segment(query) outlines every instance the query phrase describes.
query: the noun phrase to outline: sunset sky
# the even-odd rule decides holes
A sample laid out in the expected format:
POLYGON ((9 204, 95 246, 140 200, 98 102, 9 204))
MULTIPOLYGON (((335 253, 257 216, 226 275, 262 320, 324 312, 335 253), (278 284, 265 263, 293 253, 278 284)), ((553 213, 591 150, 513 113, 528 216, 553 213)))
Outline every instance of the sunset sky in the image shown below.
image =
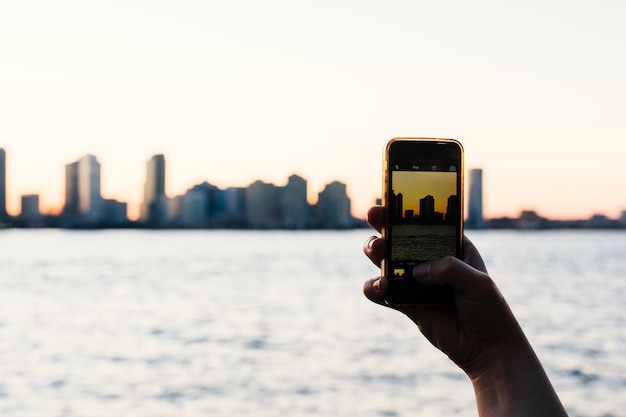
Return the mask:
POLYGON ((464 143, 467 169, 483 167, 485 213, 488 217, 517 216, 522 209, 533 209, 550 218, 585 218, 599 212, 615 218, 626 208, 626 32, 626 2, 618 0, 592 1, 351 1, 296 2, 283 0, 175 1, 132 0, 70 1, 23 0, 0 5, 0 146, 7 151, 9 209, 18 214, 20 194, 39 193, 44 210, 63 205, 64 165, 90 152, 102 163, 103 196, 127 201, 132 216, 140 203, 147 161, 154 153, 166 154, 168 195, 173 196, 204 180, 221 187, 246 186, 258 179, 283 186, 292 172, 308 179, 312 204, 326 183, 337 180, 347 183, 354 214, 360 217, 381 193, 382 150, 387 140, 397 136, 451 137, 464 143))
POLYGON ((415 215, 420 215, 420 200, 429 195, 433 197, 435 205, 435 211, 446 214, 449 196, 456 195, 456 174, 448 172, 432 172, 394 171, 392 176, 394 194, 403 194, 403 205, 402 210, 403 214, 407 210, 413 210, 415 215))

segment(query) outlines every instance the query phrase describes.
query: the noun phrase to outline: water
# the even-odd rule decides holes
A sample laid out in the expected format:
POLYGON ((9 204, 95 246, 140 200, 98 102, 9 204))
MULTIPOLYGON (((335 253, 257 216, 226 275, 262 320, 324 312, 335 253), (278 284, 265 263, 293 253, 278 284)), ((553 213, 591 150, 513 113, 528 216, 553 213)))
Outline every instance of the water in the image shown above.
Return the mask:
MULTIPOLYGON (((371 233, 367 230, 340 232, 160 231, 105 231, 13 230, 0 232, 0 414, 19 417, 32 416, 286 416, 476 416, 473 392, 467 377, 419 335, 413 324, 400 314, 368 302, 361 294, 362 281, 379 273, 362 255, 361 244, 371 233)), ((513 307, 571 416, 626 417, 626 316, 626 233, 616 231, 524 232, 468 232, 483 254, 490 272, 513 307)))

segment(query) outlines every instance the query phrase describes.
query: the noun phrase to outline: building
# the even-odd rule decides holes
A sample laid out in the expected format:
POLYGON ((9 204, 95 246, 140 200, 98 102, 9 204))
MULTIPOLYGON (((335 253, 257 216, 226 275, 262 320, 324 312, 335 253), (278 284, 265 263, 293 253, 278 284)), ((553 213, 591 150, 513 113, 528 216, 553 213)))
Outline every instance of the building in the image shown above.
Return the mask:
POLYGON ((334 181, 326 186, 324 190, 318 194, 318 201, 315 207, 315 222, 314 226, 325 229, 339 229, 350 228, 353 223, 353 219, 351 215, 351 205, 346 190, 346 185, 338 181, 334 181))
POLYGON ((425 224, 434 223, 436 219, 435 204, 434 197, 431 195, 427 195, 420 199, 419 202, 420 211, 419 218, 419 222, 425 224))
POLYGON ((63 215, 64 223, 68 225, 93 225, 101 223, 104 219, 105 212, 104 207, 104 203, 101 193, 100 165, 95 156, 91 155, 86 155, 77 161, 66 165, 65 170, 65 201, 63 211, 63 215))
POLYGON ((171 199, 169 206, 170 221, 172 225, 185 228, 197 228, 207 226, 209 221, 210 193, 197 186, 187 190, 184 194, 171 199))
POLYGON ((290 229, 306 229, 309 225, 309 205, 307 201, 307 181, 301 177, 292 174, 288 179, 288 184, 282 189, 282 219, 283 227, 290 229))
POLYGON ((468 216, 465 223, 466 228, 471 229, 485 229, 485 223, 483 215, 483 199, 482 176, 482 169, 471 169, 469 172, 469 180, 470 184, 469 191, 468 216))
POLYGON ((70 221, 77 218, 79 211, 79 200, 78 177, 78 161, 65 165, 65 201, 63 211, 63 217, 68 221, 70 221))
POLYGON ((257 180, 245 190, 245 220, 248 227, 256 229, 268 229, 281 228, 281 209, 280 188, 272 184, 257 180))
POLYGON ((114 199, 103 199, 104 209, 104 216, 103 221, 107 226, 120 227, 127 227, 129 223, 127 212, 127 203, 118 201, 114 199))
POLYGON ((78 160, 65 165, 65 199, 61 217, 61 225, 65 227, 93 227, 128 226, 127 209, 127 203, 111 199, 104 199, 101 193, 101 166, 95 156, 87 154, 78 160))
POLYGON ((230 187, 223 190, 219 190, 216 194, 214 210, 212 214, 212 225, 220 227, 230 227, 239 228, 246 227, 246 223, 245 219, 246 213, 246 189, 242 187, 230 187))
POLYGON ((7 209, 7 204, 6 197, 7 193, 6 188, 6 153, 4 149, 0 147, 0 222, 8 218, 7 209))
MULTIPOLYGON (((391 191, 390 205, 389 209, 392 213, 392 217, 396 222, 400 222, 401 220, 406 218, 406 214, 403 207, 403 194, 401 193, 395 194, 395 192, 391 191)), ((412 213, 411 218, 415 215, 412 213)))
POLYGON ((20 221, 25 224, 31 226, 39 226, 43 224, 43 218, 40 212, 39 203, 39 195, 33 194, 29 194, 21 196, 21 204, 20 221))
POLYGON ((104 217, 104 203, 101 194, 101 184, 100 165, 95 156, 91 155, 86 155, 77 161, 78 163, 78 211, 83 221, 87 223, 100 223, 104 217))
POLYGON ((452 195, 448 197, 447 204, 445 219, 445 224, 456 224, 457 220, 459 217, 459 199, 457 195, 452 195))
POLYGON ((146 168, 146 178, 144 186, 144 197, 140 209, 140 221, 152 227, 162 227, 168 224, 168 200, 165 191, 165 159, 163 154, 156 154, 148 162, 146 168))

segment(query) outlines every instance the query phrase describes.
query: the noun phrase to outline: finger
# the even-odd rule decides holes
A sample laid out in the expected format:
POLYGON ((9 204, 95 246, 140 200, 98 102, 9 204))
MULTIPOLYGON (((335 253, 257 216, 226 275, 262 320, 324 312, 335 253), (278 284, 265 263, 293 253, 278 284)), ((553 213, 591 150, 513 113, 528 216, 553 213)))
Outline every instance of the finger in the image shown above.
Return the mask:
POLYGON ((484 262, 479 252, 472 242, 464 235, 463 238, 463 259, 466 263, 483 272, 488 273, 484 262))
POLYGON ((371 279, 365 282, 363 286, 363 292, 366 297, 371 301, 378 304, 387 306, 384 300, 384 296, 387 290, 388 286, 387 280, 383 277, 376 277, 378 278, 371 279))
POLYGON ((380 206, 373 206, 368 210, 367 215, 367 222, 375 229, 379 232, 381 232, 384 223, 385 211, 384 207, 380 206))
POLYGON ((448 285, 463 296, 469 299, 476 300, 484 300, 497 292, 495 285, 489 276, 485 273, 455 257, 448 256, 434 261, 418 264, 413 270, 413 276, 416 280, 425 284, 434 285, 448 285))
POLYGON ((364 243, 363 250, 365 254, 373 263, 379 267, 381 266, 381 262, 385 255, 385 241, 379 237, 375 236, 372 236, 364 243))

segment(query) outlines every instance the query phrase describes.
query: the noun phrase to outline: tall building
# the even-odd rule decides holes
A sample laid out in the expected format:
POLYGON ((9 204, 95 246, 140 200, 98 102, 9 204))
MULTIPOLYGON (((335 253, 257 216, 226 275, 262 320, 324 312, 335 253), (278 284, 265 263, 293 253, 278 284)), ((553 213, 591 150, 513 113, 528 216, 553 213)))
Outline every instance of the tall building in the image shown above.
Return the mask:
POLYGON ((6 153, 4 149, 0 147, 0 221, 1 221, 7 218, 6 197, 6 153))
POLYGON ((335 181, 325 186, 324 190, 318 194, 318 201, 315 207, 316 213, 316 226, 328 229, 335 229, 348 228, 352 225, 351 204, 346 192, 346 185, 340 182, 335 181))
POLYGON ((469 191, 468 216, 465 225, 468 229, 481 229, 485 228, 485 222, 483 216, 483 203, 482 180, 482 169, 471 169, 469 172, 469 180, 470 184, 469 191))
POLYGON ((273 184, 257 180, 245 190, 245 217, 247 225, 252 228, 259 229, 269 229, 281 227, 280 189, 273 184))
POLYGON ((168 215, 168 200, 165 191, 165 159, 163 154, 156 154, 147 162, 146 179, 144 189, 144 197, 140 209, 140 221, 152 226, 161 227, 167 225, 168 215))
POLYGON ((78 163, 77 171, 78 175, 78 210, 83 220, 90 223, 97 223, 103 221, 104 211, 104 203, 101 194, 101 186, 100 165, 95 156, 91 155, 86 155, 77 161, 78 163))
POLYGON ((420 210, 419 219, 421 223, 426 223, 433 222, 435 218, 435 203, 433 195, 426 195, 425 197, 420 199, 419 202, 420 210))
POLYGON ((69 221, 76 218, 79 212, 79 199, 78 176, 78 161, 65 165, 65 201, 63 211, 63 216, 69 221))
POLYGON ((101 194, 101 168, 100 164, 95 156, 87 154, 78 160, 65 166, 65 200, 63 210, 63 219, 65 224, 72 225, 94 225, 99 224, 105 221, 106 211, 105 202, 101 194))
POLYGON ((307 200, 307 181, 296 175, 290 175, 287 185, 283 188, 282 195, 282 207, 283 227, 290 229, 304 229, 308 227, 309 223, 309 206, 307 200))
POLYGON ((458 202, 459 200, 457 195, 452 195, 448 197, 447 204, 445 219, 445 224, 455 224, 457 219, 459 215, 459 206, 458 202))
POLYGON ((403 219, 405 219, 405 215, 403 205, 403 194, 401 193, 396 194, 392 189, 391 193, 390 204, 391 205, 388 209, 392 212, 392 217, 395 221, 399 222, 403 219))
POLYGON ((218 209, 214 215, 214 220, 217 225, 224 225, 232 227, 243 227, 245 224, 246 202, 246 189, 241 187, 230 187, 217 193, 218 209))

